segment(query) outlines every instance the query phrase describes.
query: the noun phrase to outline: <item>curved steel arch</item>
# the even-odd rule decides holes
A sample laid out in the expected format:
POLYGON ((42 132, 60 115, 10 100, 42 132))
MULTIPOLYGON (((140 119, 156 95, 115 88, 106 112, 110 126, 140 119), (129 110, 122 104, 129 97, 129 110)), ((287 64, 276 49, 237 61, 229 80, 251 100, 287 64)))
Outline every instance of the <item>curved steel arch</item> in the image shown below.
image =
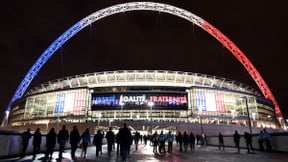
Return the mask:
POLYGON ((47 48, 33 65, 28 72, 20 84, 19 84, 17 89, 8 106, 7 110, 10 111, 12 103, 23 95, 31 82, 42 67, 55 52, 57 50, 67 41, 73 36, 81 30, 87 26, 98 20, 114 14, 128 11, 141 10, 157 11, 166 13, 174 15, 180 17, 189 21, 195 24, 203 29, 215 38, 224 45, 227 49, 231 51, 232 53, 245 68, 250 75, 254 80, 265 97, 265 98, 269 99, 274 103, 275 109, 276 114, 282 116, 279 106, 276 100, 268 86, 260 74, 251 62, 239 48, 227 37, 217 29, 213 26, 203 19, 186 10, 170 5, 161 3, 147 2, 130 2, 116 5, 99 10, 81 20, 67 30, 59 37, 47 48))

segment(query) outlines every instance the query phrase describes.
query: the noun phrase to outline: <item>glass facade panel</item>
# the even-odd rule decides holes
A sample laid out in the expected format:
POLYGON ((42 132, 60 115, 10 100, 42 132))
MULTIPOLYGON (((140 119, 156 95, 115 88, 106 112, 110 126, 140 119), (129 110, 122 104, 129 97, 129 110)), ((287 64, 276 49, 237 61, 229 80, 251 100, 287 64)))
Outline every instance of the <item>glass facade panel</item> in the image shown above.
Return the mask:
POLYGON ((58 115, 59 112, 59 116, 66 116, 70 114, 77 115, 83 115, 83 111, 87 111, 88 99, 88 90, 86 89, 77 89, 75 90, 70 90, 55 92, 53 92, 37 95, 27 97, 26 107, 25 108, 24 119, 42 118, 45 117, 54 117, 58 115))

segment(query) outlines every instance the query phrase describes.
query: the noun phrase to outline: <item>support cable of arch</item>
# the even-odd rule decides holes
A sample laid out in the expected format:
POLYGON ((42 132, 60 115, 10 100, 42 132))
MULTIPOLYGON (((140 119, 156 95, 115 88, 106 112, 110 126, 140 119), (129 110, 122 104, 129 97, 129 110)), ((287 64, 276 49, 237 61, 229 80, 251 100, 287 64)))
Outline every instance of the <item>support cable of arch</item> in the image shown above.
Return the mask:
POLYGON ((25 92, 34 78, 40 70, 49 59, 63 44, 80 31, 87 26, 100 19, 119 13, 130 11, 145 10, 162 12, 174 15, 182 18, 187 20, 200 27, 211 35, 224 45, 238 60, 245 68, 249 74, 254 80, 261 91, 266 98, 271 100, 275 107, 275 112, 278 116, 282 117, 282 115, 278 104, 276 100, 268 86, 260 74, 251 62, 241 50, 227 37, 217 29, 206 21, 190 12, 186 10, 170 5, 161 3, 149 2, 130 2, 116 5, 99 10, 84 18, 71 27, 67 30, 50 45, 41 55, 29 70, 22 81, 18 86, 7 108, 8 111, 10 111, 12 103, 16 100, 22 97, 25 92))

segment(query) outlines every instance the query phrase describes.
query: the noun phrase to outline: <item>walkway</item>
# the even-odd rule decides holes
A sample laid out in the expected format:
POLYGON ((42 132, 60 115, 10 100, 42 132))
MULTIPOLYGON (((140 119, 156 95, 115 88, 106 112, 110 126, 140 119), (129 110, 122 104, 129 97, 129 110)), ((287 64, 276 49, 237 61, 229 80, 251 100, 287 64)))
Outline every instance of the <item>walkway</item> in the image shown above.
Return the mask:
MULTIPOLYGON (((208 146, 204 148, 198 148, 193 152, 189 151, 185 152, 179 152, 179 148, 174 145, 174 150, 172 154, 167 153, 166 155, 153 154, 152 147, 140 144, 137 152, 135 149, 134 144, 131 149, 131 154, 129 158, 128 157, 128 162, 145 162, 149 161, 154 162, 187 162, 191 162, 195 161, 200 162, 245 162, 249 161, 250 162, 256 161, 267 162, 283 162, 288 160, 288 154, 284 153, 269 153, 256 151, 255 154, 247 154, 247 150, 243 149, 242 148, 240 154, 236 153, 236 148, 226 148, 225 151, 221 150, 221 151, 216 147, 208 146)), ((86 160, 80 157, 81 153, 81 149, 77 149, 75 161, 84 162, 100 161, 101 162, 120 162, 122 158, 118 157, 117 159, 116 151, 112 152, 111 157, 108 156, 107 151, 107 147, 105 144, 103 147, 103 154, 96 158, 95 150, 95 146, 88 147, 86 160)), ((15 161, 29 162, 32 161, 32 155, 28 155, 21 159, 17 158, 13 158, 4 160, 0 160, 2 161, 10 162, 15 161)), ((70 157, 70 150, 66 150, 63 156, 64 158, 61 162, 68 162, 72 161, 70 157)), ((44 154, 38 154, 36 158, 35 162, 43 160, 44 154)), ((54 152, 52 162, 57 162, 58 152, 54 152)))

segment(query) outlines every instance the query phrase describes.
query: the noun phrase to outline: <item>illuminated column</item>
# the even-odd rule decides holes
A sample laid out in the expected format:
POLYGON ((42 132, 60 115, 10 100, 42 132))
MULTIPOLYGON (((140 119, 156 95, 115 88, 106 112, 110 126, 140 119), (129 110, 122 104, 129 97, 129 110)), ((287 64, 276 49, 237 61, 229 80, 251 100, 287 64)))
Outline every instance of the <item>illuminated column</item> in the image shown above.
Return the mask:
POLYGON ((154 102, 148 102, 148 104, 150 107, 150 121, 152 121, 152 108, 154 104, 154 102))
POLYGON ((8 120, 9 114, 10 112, 6 110, 5 113, 5 115, 2 122, 2 126, 6 126, 8 124, 8 120))
POLYGON ((102 116, 101 111, 98 115, 98 128, 100 125, 100 120, 102 116))
POLYGON ((136 116, 137 120, 141 119, 140 118, 140 116, 139 112, 136 116))
POLYGON ((124 103, 122 102, 119 103, 119 104, 121 107, 121 113, 120 111, 121 117, 121 121, 122 123, 122 119, 123 109, 124 103))
POLYGON ((111 127, 111 123, 114 121, 111 119, 109 119, 109 127, 111 127))
POLYGON ((154 104, 154 102, 148 102, 148 104, 150 107, 150 114, 151 128, 151 134, 153 131, 152 118, 152 108, 154 104))
POLYGON ((130 113, 130 119, 132 119, 133 112, 131 110, 130 113))

